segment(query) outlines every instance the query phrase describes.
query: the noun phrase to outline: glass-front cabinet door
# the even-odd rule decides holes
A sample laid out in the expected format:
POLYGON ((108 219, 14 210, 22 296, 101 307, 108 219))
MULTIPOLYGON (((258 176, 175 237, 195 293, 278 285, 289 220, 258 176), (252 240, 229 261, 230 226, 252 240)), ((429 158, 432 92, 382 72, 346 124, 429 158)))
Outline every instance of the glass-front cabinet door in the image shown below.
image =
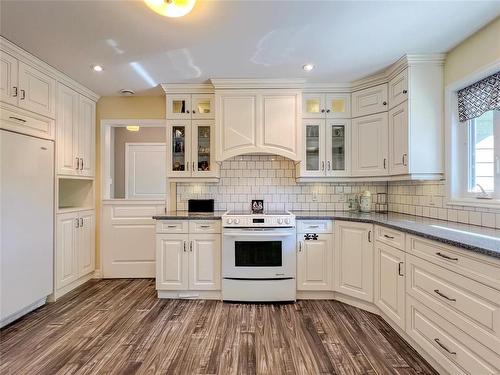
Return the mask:
POLYGON ((194 94, 191 96, 192 118, 195 119, 215 119, 214 104, 214 94, 194 94))
POLYGON ((303 118, 325 118, 325 95, 320 93, 316 94, 310 93, 306 93, 302 95, 303 97, 303 106, 302 110, 303 118))
POLYGON ((167 105, 166 111, 167 119, 191 119, 191 113, 192 109, 191 102, 191 94, 178 94, 174 95, 167 95, 167 101, 166 105, 167 105))
POLYGON ((192 141, 192 149, 191 153, 192 155, 191 168, 193 177, 215 177, 217 165, 214 161, 215 149, 215 134, 214 122, 211 120, 194 120, 192 123, 192 129, 191 133, 192 141))
POLYGON ((325 160, 325 152, 324 148, 325 140, 325 120, 303 120, 303 136, 304 142, 303 159, 301 165, 301 176, 324 176, 326 167, 325 160))
POLYGON ((350 170, 350 133, 351 135, 350 126, 350 120, 341 119, 343 120, 326 120, 326 176, 345 176, 349 174, 350 170))
POLYGON ((189 177, 191 174, 190 156, 191 150, 190 151, 191 143, 190 141, 191 137, 190 120, 179 120, 175 121, 169 121, 167 125, 167 175, 170 177, 189 177))
POLYGON ((326 118, 351 118, 350 94, 327 94, 325 100, 326 118))

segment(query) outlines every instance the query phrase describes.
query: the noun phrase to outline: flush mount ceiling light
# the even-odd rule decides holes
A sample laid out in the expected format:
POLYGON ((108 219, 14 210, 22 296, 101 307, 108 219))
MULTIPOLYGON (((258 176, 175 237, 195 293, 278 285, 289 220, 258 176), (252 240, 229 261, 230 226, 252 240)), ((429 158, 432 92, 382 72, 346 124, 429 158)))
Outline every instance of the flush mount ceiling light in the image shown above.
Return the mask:
POLYGON ((92 69, 97 72, 102 72, 104 70, 102 66, 100 65, 94 65, 93 64, 92 69))
POLYGON ((312 64, 304 64, 306 65, 302 65, 304 66, 302 67, 304 71, 310 71, 314 69, 314 65, 312 64))
POLYGON ((140 130, 140 126, 136 125, 128 125, 130 126, 126 126, 126 129, 131 132, 138 132, 140 130))
POLYGON ((184 16, 190 12, 193 8, 197 0, 144 0, 147 6, 157 13, 163 16, 170 17, 180 17, 184 16))
POLYGON ((135 91, 130 89, 121 89, 120 92, 122 95, 129 96, 135 95, 135 91))

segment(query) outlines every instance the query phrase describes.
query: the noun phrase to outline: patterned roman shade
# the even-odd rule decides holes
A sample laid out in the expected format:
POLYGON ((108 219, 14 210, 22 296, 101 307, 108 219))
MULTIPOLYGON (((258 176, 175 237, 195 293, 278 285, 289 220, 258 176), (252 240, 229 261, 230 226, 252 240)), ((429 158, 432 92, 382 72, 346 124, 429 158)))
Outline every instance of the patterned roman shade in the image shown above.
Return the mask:
POLYGON ((491 110, 500 110, 500 71, 463 89, 458 91, 458 101, 459 121, 461 122, 469 120, 480 116, 484 113, 491 110))

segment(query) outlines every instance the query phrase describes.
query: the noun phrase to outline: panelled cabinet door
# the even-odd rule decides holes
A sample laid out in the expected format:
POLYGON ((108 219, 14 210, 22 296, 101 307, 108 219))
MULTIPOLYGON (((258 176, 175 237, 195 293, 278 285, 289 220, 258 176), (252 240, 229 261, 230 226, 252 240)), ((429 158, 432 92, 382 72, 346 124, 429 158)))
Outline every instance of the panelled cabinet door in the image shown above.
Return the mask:
POLYGON ((375 299, 375 305, 379 307, 394 323, 404 330, 405 326, 405 256, 404 252, 377 241, 375 244, 375 291, 374 295, 375 299))
POLYGON ((221 160, 245 153, 259 152, 257 145, 257 130, 258 122, 261 112, 261 107, 258 102, 258 95, 251 91, 238 90, 235 92, 224 92, 216 95, 216 106, 217 110, 216 117, 217 155, 217 160, 221 160))
POLYGON ((190 177, 192 168, 191 157, 191 121, 187 120, 167 121, 167 177, 190 177))
POLYGON ((357 117, 364 116, 381 112, 388 110, 388 84, 383 84, 354 92, 351 97, 352 111, 352 117, 357 117))
POLYGON ((403 102, 408 99, 408 69, 404 69, 404 70, 392 79, 390 81, 388 85, 388 94, 389 106, 390 104, 389 110, 397 106, 403 102))
POLYGON ((326 94, 325 105, 327 118, 339 118, 346 119, 351 117, 351 95, 347 94, 326 94))
POLYGON ((303 135, 304 143, 303 156, 301 164, 301 176, 324 176, 326 167, 325 154, 325 120, 317 119, 318 120, 306 119, 303 122, 303 135))
POLYGON ((339 119, 334 120, 326 119, 326 146, 325 150, 326 160, 326 176, 349 176, 351 168, 351 120, 339 119))
POLYGON ((78 279, 78 261, 77 254, 78 238, 79 220, 77 212, 71 213, 61 214, 57 215, 56 222, 56 234, 57 238, 56 243, 56 288, 59 289, 68 285, 78 279))
POLYGON ((361 299, 369 302, 373 302, 373 242, 373 225, 362 223, 335 221, 334 226, 334 290, 349 296, 361 299))
POLYGON ((264 147, 267 152, 271 151, 275 153, 289 158, 293 160, 299 160, 299 147, 301 135, 299 123, 300 119, 301 94, 298 92, 286 93, 266 93, 262 95, 263 119, 263 123, 258 128, 260 135, 258 145, 264 147))
POLYGON ((189 289, 194 290, 221 290, 221 236, 218 234, 190 234, 189 277, 189 289))
POLYGON ((19 62, 19 100, 18 102, 20 107, 48 117, 55 118, 55 99, 56 81, 52 78, 26 64, 19 62))
POLYGON ((95 267, 95 216, 94 211, 86 211, 80 213, 78 220, 79 220, 78 237, 78 276, 80 277, 88 274, 94 271, 95 267))
POLYGON ((0 100, 13 105, 17 105, 19 96, 18 75, 18 60, 10 55, 0 50, 0 100))
POLYGON ((192 141, 191 156, 191 163, 192 177, 216 177, 218 165, 216 164, 214 159, 215 153, 215 124, 213 120, 193 120, 191 127, 191 137, 192 141))
POLYGON ((167 119, 191 119, 192 113, 191 98, 191 94, 177 94, 173 95, 166 95, 166 115, 167 119))
POLYGON ((325 118, 326 113, 325 102, 325 94, 321 93, 303 93, 302 117, 305 118, 310 118, 321 119, 325 118))
POLYGON ((189 279, 188 275, 189 269, 188 234, 158 234, 156 237, 156 289, 161 290, 187 290, 189 285, 189 279))
POLYGON ((215 97, 213 94, 192 94, 191 97, 192 119, 215 119, 214 105, 215 97))
POLYGON ((408 102, 406 101, 389 111, 388 117, 389 123, 389 158, 390 164, 389 171, 391 175, 408 174, 409 172, 409 162, 408 158, 409 154, 409 132, 408 123, 409 119, 408 108, 408 102))
POLYGON ((61 84, 57 86, 58 89, 57 130, 56 144, 57 148, 57 164, 58 174, 69 175, 75 175, 79 174, 80 164, 80 160, 78 155, 79 139, 79 114, 78 110, 79 100, 79 94, 73 90, 61 84))
POLYGON ((81 95, 79 97, 79 122, 78 155, 80 159, 80 167, 79 165, 80 174, 86 176, 94 176, 95 172, 95 162, 94 158, 95 148, 95 102, 81 95))
POLYGON ((383 176, 388 174, 388 117, 387 112, 358 118, 352 120, 352 171, 354 176, 383 176))
POLYGON ((333 263, 332 234, 319 234, 317 240, 305 240, 303 234, 298 234, 298 241, 297 264, 297 290, 332 290, 332 274, 333 263))

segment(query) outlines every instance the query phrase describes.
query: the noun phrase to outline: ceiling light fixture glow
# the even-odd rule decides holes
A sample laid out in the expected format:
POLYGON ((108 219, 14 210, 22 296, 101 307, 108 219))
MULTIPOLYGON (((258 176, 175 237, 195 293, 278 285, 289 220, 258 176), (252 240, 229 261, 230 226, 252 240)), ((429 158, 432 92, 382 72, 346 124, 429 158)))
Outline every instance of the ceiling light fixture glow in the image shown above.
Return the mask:
POLYGON ((97 72, 102 72, 104 70, 102 66, 100 65, 94 65, 93 64, 92 69, 97 72))
POLYGON ((170 17, 181 17, 186 15, 191 12, 197 0, 144 0, 147 6, 157 13, 163 16, 170 17))
POLYGON ((136 125, 128 125, 130 126, 126 126, 126 129, 131 132, 138 132, 140 130, 140 126, 136 125))
POLYGON ((303 65, 303 70, 306 71, 310 71, 314 69, 314 65, 312 64, 307 64, 303 65))

